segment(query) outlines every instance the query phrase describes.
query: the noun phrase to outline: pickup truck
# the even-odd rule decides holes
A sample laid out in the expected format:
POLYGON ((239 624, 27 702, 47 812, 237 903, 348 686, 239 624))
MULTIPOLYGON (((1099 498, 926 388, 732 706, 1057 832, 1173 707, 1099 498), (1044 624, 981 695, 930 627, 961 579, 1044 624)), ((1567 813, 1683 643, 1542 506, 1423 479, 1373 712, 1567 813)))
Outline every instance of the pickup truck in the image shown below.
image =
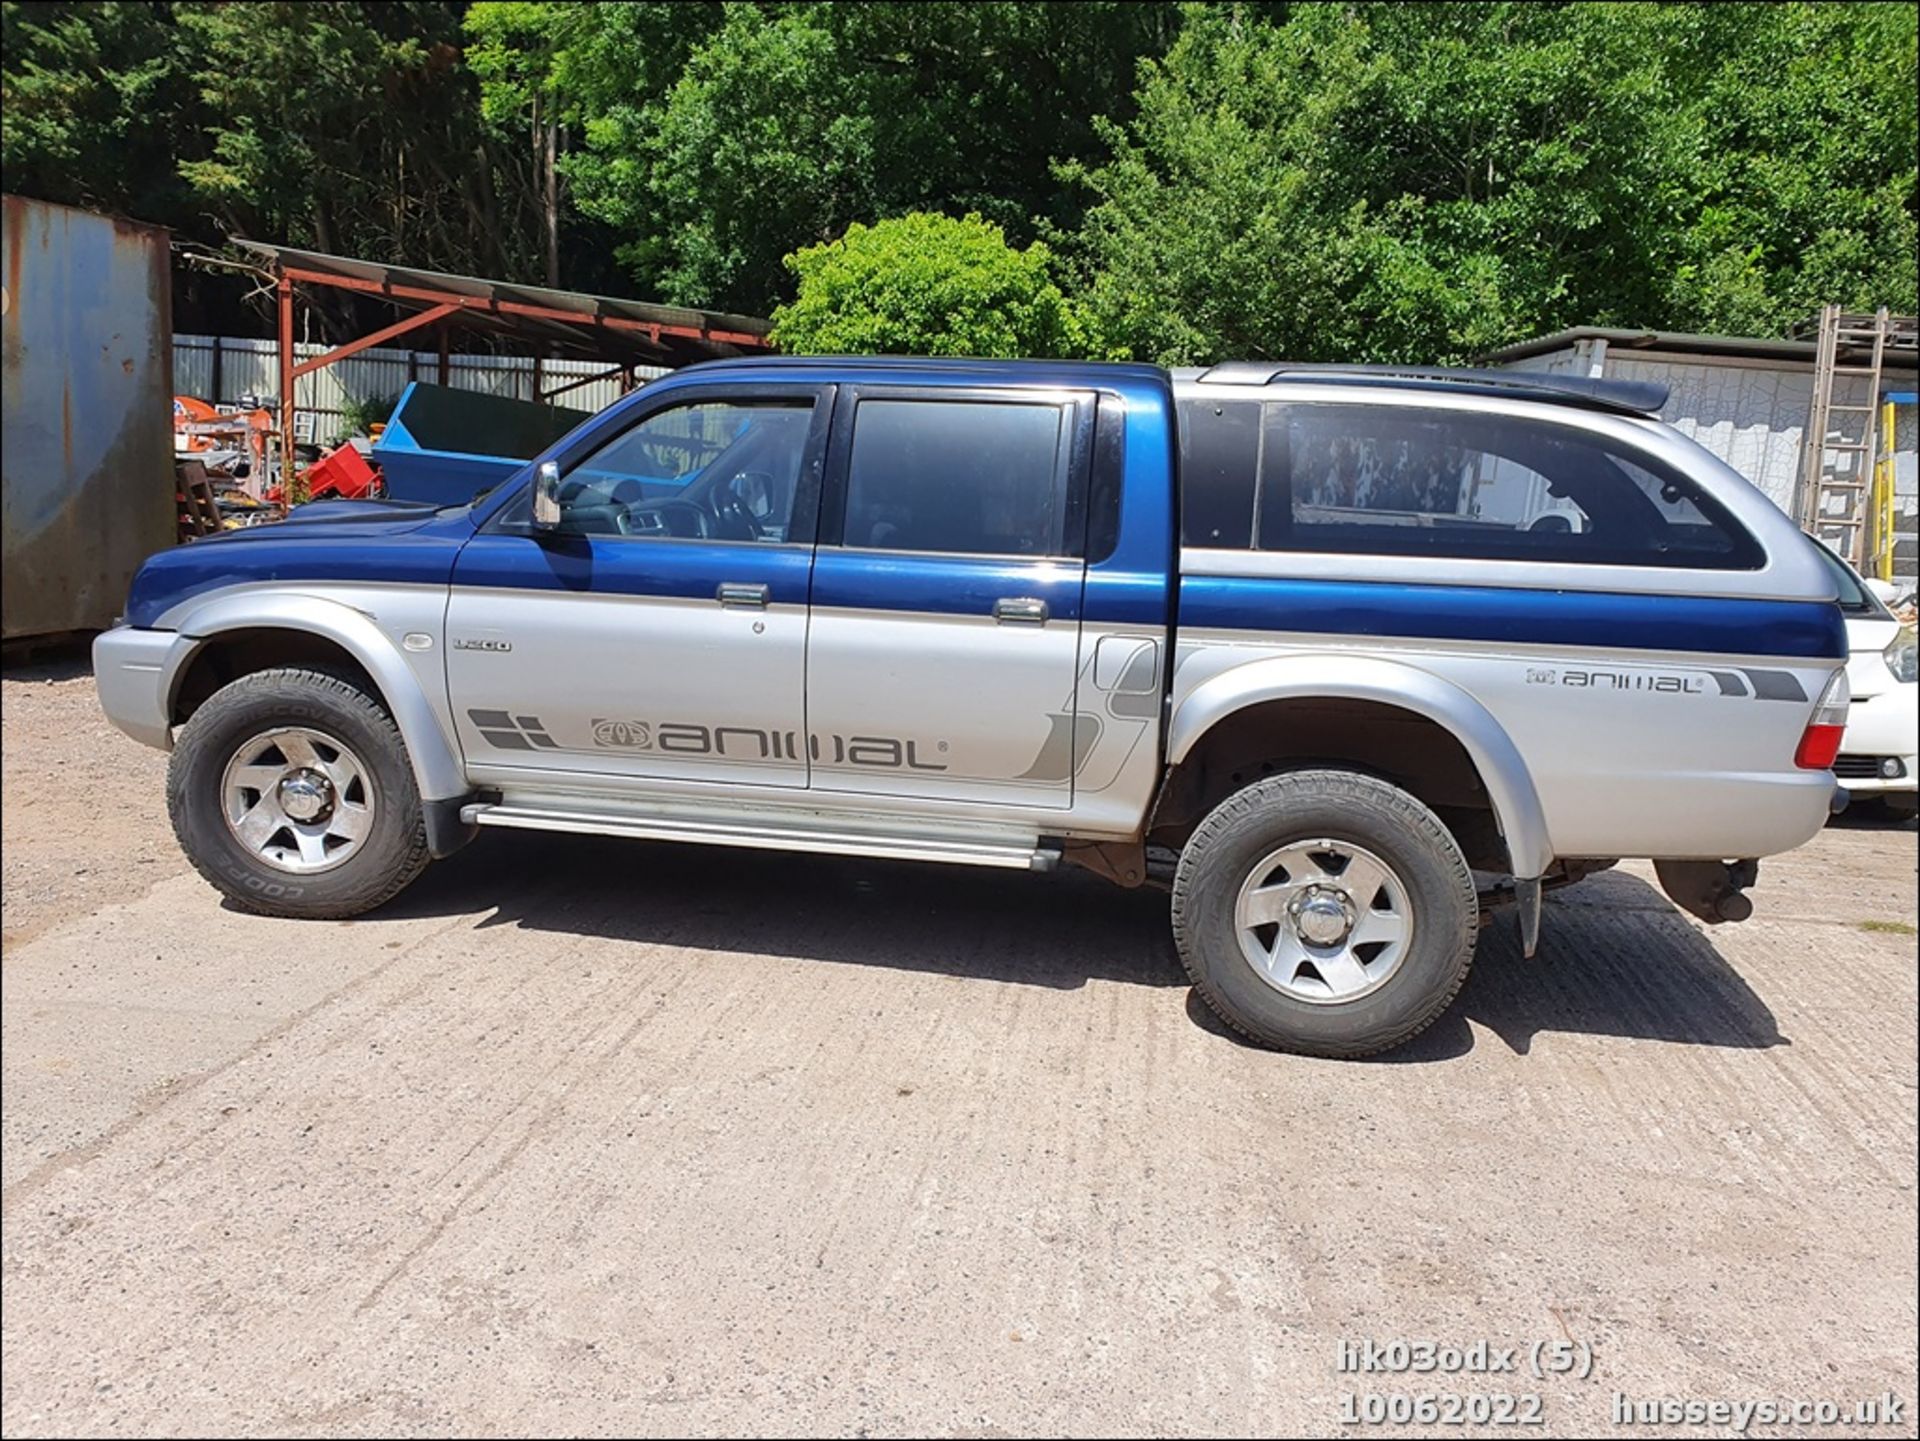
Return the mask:
POLYGON ((454 508, 374 502, 305 506, 284 523, 201 540, 150 559, 134 581, 124 621, 94 646, 99 697, 120 729, 172 753, 167 791, 177 838, 203 875, 238 906, 267 915, 340 918, 374 909, 486 826, 1043 870, 1079 864, 1124 886, 1169 885, 1173 938, 1197 989, 1230 1025, 1263 1044, 1324 1056, 1360 1056, 1400 1044, 1436 1019, 1461 988, 1488 909, 1510 902, 1531 956, 1546 890, 1624 857, 1651 858, 1674 900, 1709 923, 1745 918, 1758 858, 1803 844, 1828 817, 1847 706, 1847 638, 1832 576, 1809 540, 1740 476, 1657 418, 1659 387, 1556 375, 1229 364, 1188 372, 1119 364, 772 358, 696 365, 661 379, 580 425, 493 490, 454 508))

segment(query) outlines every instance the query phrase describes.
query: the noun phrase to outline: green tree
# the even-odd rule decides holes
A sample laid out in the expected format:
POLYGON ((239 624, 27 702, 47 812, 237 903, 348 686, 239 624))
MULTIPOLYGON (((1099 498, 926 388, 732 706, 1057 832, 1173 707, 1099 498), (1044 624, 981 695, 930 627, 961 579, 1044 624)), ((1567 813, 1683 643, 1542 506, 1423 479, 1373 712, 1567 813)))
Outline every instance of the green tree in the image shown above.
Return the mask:
POLYGON ((603 280, 611 268, 614 235, 578 206, 571 181, 577 166, 591 195, 621 183, 638 160, 659 95, 671 87, 693 45, 720 21, 719 3, 540 3, 536 0, 484 0, 468 7, 463 22, 467 43, 464 59, 479 83, 483 121, 522 182, 508 187, 512 222, 537 229, 543 249, 546 284, 560 285, 564 252, 571 284, 603 280), (590 126, 598 149, 580 148, 590 126))
POLYGON ((172 223, 187 209, 188 189, 176 169, 176 158, 191 142, 187 70, 175 47, 171 6, 135 3, 76 5, 23 4, 10 1, 0 8, 0 161, 9 191, 162 223, 172 223))
POLYGON ((502 209, 531 184, 495 144, 479 111, 477 78, 461 64, 458 3, 231 5, 183 2, 158 5, 103 3, 7 4, 4 11, 5 166, 10 189, 171 225, 184 237, 217 243, 227 232, 394 260, 532 279, 533 236, 502 209))
POLYGON ((1133 64, 1163 43, 1178 13, 1165 5, 1128 3, 1049 5, 1002 2, 978 4, 825 4, 595 7, 557 55, 583 140, 561 163, 581 208, 624 235, 621 258, 646 290, 676 301, 762 311, 789 290, 781 258, 794 247, 831 239, 851 224, 922 207, 979 212, 1030 239, 1036 215, 1066 226, 1078 219, 1078 197, 1051 181, 1050 158, 1094 153, 1093 115, 1128 112, 1133 64))
POLYGON ((1920 93, 1920 9, 1908 4, 1689 5, 1674 16, 1676 80, 1694 94, 1683 110, 1684 157, 1663 197, 1678 225, 1661 217, 1646 249, 1658 289, 1653 302, 1669 324, 1685 329, 1769 334, 1829 303, 1916 314, 1920 231, 1916 224, 1916 93, 1920 93))
POLYGON ((1019 250, 1009 245, 1001 228, 973 215, 958 220, 937 214, 915 213, 869 225, 854 223, 840 239, 795 251, 784 262, 798 279, 798 298, 774 311, 774 341, 787 352, 807 354, 913 354, 988 357, 1062 357, 1083 354, 1088 341, 1074 308, 1052 278, 1050 251, 1039 241, 1019 250))
POLYGON ((370 5, 327 3, 179 4, 175 10, 182 50, 192 55, 206 140, 205 154, 183 158, 178 168, 195 193, 230 232, 388 259, 444 264, 472 250, 478 237, 455 228, 459 209, 438 204, 463 193, 453 165, 470 140, 473 111, 469 79, 457 69, 457 6, 428 3, 370 5))
POLYGON ((1529 334, 1581 323, 1749 329, 1772 334, 1824 302, 1915 308, 1914 7, 1885 5, 1621 5, 1441 4, 1416 6, 1296 5, 1276 24, 1236 7, 1191 7, 1179 41, 1143 71, 1137 118, 1105 129, 1110 153, 1099 163, 1060 167, 1094 202, 1074 248, 1099 327, 1142 356, 1183 363, 1239 354, 1314 359, 1455 360, 1529 334))

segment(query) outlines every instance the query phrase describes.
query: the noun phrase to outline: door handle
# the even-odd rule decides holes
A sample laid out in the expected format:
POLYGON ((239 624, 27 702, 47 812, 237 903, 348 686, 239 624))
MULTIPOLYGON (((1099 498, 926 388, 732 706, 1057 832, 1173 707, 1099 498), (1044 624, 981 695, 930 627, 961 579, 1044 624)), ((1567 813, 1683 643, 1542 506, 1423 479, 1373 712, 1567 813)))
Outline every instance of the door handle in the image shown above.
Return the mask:
POLYGON ((718 587, 716 597, 722 607, 740 607, 765 609, 769 602, 769 587, 764 584, 722 582, 718 587))
POLYGON ((996 600, 993 607, 993 615, 998 624, 1044 625, 1049 617, 1049 608, 1044 600, 1028 597, 1009 597, 996 600))

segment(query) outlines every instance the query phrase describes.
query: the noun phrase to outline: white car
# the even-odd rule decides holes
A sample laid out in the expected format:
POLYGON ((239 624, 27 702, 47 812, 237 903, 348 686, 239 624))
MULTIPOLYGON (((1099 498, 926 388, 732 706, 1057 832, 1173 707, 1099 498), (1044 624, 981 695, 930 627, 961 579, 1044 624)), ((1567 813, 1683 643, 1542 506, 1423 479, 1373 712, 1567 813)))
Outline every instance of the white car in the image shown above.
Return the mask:
POLYGON ((1855 804, 1871 800, 1898 818, 1913 818, 1920 803, 1920 687, 1915 684, 1919 663, 1914 626, 1902 624, 1875 591, 1875 587, 1822 545, 1832 564, 1848 631, 1850 655, 1846 669, 1853 703, 1833 771, 1855 804))

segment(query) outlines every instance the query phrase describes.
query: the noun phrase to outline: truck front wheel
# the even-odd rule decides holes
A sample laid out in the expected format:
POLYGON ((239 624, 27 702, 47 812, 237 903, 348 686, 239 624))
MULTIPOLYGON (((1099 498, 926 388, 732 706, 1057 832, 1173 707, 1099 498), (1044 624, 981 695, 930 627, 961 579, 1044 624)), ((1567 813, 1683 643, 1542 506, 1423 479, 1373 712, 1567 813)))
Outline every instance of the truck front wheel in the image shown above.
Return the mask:
POLYGON ((1354 1058, 1396 1047, 1427 1027, 1448 1007, 1467 977, 1478 930, 1473 876, 1455 840, 1429 808, 1402 790, 1367 774, 1321 769, 1278 774, 1227 797, 1195 830, 1179 858, 1172 898, 1173 929, 1182 960, 1199 994, 1232 1028, 1267 1046, 1316 1056, 1354 1058))
POLYGON ((248 674, 220 689, 195 711, 178 736, 168 774, 168 807, 177 838, 199 873, 242 909, 268 915, 302 918, 347 918, 372 909, 398 893, 423 870, 429 858, 422 809, 403 739, 387 712, 356 676, 309 668, 284 668, 248 674))

